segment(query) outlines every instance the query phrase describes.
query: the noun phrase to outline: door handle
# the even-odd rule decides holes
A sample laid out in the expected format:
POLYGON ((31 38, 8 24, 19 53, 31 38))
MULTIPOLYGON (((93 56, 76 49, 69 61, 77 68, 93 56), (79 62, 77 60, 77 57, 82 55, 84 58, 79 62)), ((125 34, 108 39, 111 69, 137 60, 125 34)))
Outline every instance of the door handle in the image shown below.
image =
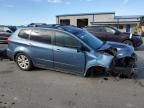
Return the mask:
POLYGON ((60 49, 56 49, 57 52, 60 52, 60 49))

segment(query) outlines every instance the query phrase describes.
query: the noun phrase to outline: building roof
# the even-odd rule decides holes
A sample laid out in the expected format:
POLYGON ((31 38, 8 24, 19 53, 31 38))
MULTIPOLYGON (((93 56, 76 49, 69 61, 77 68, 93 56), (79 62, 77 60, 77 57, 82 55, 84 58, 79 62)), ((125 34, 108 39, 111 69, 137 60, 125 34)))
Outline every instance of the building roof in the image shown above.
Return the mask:
POLYGON ((96 15, 109 14, 114 14, 115 16, 115 12, 101 12, 99 13, 83 13, 73 14, 69 14, 59 15, 55 16, 57 17, 70 16, 79 16, 92 15, 96 15))
POLYGON ((115 19, 138 19, 143 15, 130 15, 128 16, 115 16, 115 19))
POLYGON ((107 22, 91 22, 92 25, 106 25, 113 24, 111 25, 115 24, 113 25, 118 24, 136 24, 140 22, 138 21, 118 21, 120 22, 116 21, 109 21, 107 22))
MULTIPOLYGON (((58 15, 55 17, 59 17, 72 16, 79 16, 92 15, 96 15, 109 14, 114 14, 115 15, 115 12, 100 12, 98 13, 82 13, 72 14, 68 14, 58 15)), ((126 16, 115 16, 115 20, 116 19, 138 19, 142 16, 144 16, 144 15, 130 15, 126 16)))

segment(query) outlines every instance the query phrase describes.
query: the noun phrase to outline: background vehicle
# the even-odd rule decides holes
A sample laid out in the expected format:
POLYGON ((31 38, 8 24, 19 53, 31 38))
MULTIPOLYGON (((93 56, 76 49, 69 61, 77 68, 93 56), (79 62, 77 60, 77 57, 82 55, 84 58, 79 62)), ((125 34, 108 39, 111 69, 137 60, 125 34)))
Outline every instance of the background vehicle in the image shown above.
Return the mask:
POLYGON ((137 24, 136 29, 137 34, 141 34, 144 38, 144 16, 140 17, 140 22, 141 23, 137 24))
POLYGON ((8 47, 7 52, 8 57, 16 61, 17 65, 23 70, 27 71, 31 69, 33 67, 32 66, 49 69, 58 70, 63 72, 67 72, 80 75, 85 76, 90 73, 97 72, 104 72, 110 69, 113 65, 117 65, 121 63, 121 66, 125 68, 125 66, 130 66, 131 63, 135 62, 135 56, 134 49, 131 47, 127 45, 111 42, 104 42, 100 40, 88 32, 84 30, 69 26, 60 26, 57 28, 36 28, 38 27, 26 28, 18 29, 9 39, 9 43, 8 47), (113 64, 114 60, 118 60, 118 64, 113 64))
POLYGON ((121 32, 114 28, 109 26, 89 26, 91 27, 86 27, 87 30, 94 35, 100 39, 104 41, 110 41, 119 42, 131 45, 135 47, 140 47, 138 46, 142 45, 143 42, 141 36, 134 34, 127 33, 125 32, 121 32))
POLYGON ((17 26, 6 26, 13 32, 15 32, 17 30, 17 26))
POLYGON ((41 26, 46 27, 47 27, 47 24, 45 23, 31 23, 26 26, 28 27, 43 27, 41 26))
POLYGON ((0 43, 7 43, 8 36, 9 38, 13 32, 7 27, 3 26, 0 26, 0 43))
MULTIPOLYGON (((144 25, 144 17, 143 15, 140 19, 140 23, 143 28, 144 25)), ((143 32, 144 32, 144 31, 143 30, 143 32)))

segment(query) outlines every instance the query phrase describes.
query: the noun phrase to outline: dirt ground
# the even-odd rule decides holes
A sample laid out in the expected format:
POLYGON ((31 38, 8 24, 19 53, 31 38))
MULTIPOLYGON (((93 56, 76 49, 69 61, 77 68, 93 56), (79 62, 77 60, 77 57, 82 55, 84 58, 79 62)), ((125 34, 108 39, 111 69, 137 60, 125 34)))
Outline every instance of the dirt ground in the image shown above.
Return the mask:
MULTIPOLYGON (((141 67, 144 67, 144 46, 143 46, 135 50, 138 56, 138 61, 139 73, 137 79, 117 79, 113 77, 102 76, 98 76, 93 78, 85 78, 78 76, 46 70, 39 69, 29 72, 24 72, 18 69, 14 62, 6 60, 0 62, 0 108, 144 108, 144 69, 141 67)), ((4 45, 0 45, 0 47, 7 47, 4 45)))

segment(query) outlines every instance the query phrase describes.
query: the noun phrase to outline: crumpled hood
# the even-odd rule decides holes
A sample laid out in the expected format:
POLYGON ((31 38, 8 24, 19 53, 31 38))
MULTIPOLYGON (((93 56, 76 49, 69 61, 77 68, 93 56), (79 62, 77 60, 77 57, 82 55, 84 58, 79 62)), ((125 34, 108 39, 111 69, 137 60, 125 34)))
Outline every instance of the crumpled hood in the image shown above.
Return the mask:
POLYGON ((134 52, 134 48, 131 46, 125 44, 114 42, 106 41, 108 42, 104 42, 106 43, 99 49, 97 50, 102 51, 104 51, 110 48, 116 49, 117 51, 116 57, 117 56, 119 58, 126 57, 127 56, 131 56, 134 52))

